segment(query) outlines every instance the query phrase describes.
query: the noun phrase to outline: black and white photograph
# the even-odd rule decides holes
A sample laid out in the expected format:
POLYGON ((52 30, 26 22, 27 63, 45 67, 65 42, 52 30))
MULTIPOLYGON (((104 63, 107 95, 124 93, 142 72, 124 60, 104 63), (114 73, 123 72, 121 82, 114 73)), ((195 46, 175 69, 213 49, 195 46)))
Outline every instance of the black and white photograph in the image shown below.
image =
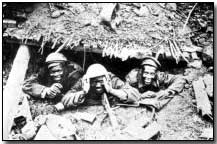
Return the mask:
POLYGON ((186 140, 203 141, 214 141, 214 87, 214 2, 135 2, 78 2, 74 3, 64 2, 1 2, 2 6, 2 122, 2 141, 23 141, 28 140, 33 141, 46 140, 50 141, 69 140, 76 141, 97 140, 103 140, 170 141, 186 140))

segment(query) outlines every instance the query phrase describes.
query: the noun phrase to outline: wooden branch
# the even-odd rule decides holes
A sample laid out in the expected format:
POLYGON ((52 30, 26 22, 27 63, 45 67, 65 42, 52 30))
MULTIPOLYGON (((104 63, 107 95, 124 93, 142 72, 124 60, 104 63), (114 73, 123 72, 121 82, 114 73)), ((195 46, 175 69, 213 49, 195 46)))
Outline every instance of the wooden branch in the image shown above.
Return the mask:
POLYGON ((185 60, 188 64, 189 62, 185 57, 181 51, 178 45, 174 39, 173 42, 173 43, 175 47, 177 50, 177 51, 184 60, 185 60))
POLYGON ((206 116, 204 115, 211 116, 212 114, 211 109, 211 105, 207 94, 205 90, 205 87, 203 82, 203 78, 201 76, 197 81, 193 81, 193 88, 194 90, 197 103, 197 107, 198 111, 201 111, 202 116, 206 116))
POLYGON ((192 12, 193 12, 194 8, 196 7, 197 3, 193 6, 192 10, 189 12, 189 13, 187 18, 183 27, 182 32, 183 33, 188 22, 192 12))
POLYGON ((176 60, 176 63, 178 63, 177 54, 175 50, 173 45, 172 44, 171 40, 168 40, 169 46, 171 53, 172 57, 176 60))
POLYGON ((18 48, 17 54, 14 60, 11 71, 9 75, 9 77, 3 93, 4 94, 3 99, 3 138, 4 140, 8 140, 8 137, 13 123, 14 115, 17 109, 19 100, 22 93, 22 86, 25 76, 27 70, 30 57, 30 55, 29 48, 25 45, 20 45, 19 50, 18 48))
POLYGON ((66 39, 64 43, 55 51, 57 53, 61 51, 63 49, 64 49, 68 42, 69 42, 69 38, 67 39, 66 39))

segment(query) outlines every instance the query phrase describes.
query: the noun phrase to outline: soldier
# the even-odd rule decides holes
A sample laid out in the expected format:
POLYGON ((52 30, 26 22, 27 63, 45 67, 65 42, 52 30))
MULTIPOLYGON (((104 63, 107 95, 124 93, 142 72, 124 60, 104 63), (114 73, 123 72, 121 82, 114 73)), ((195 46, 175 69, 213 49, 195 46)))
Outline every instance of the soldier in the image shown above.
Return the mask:
POLYGON ((139 91, 129 85, 127 85, 121 80, 113 74, 107 71, 105 67, 100 64, 94 64, 88 67, 86 74, 83 77, 74 87, 74 88, 70 94, 64 97, 63 96, 62 102, 65 107, 74 107, 82 103, 76 103, 80 96, 80 99, 84 98, 82 102, 86 103, 87 104, 100 104, 102 99, 102 94, 107 92, 109 99, 113 98, 122 102, 127 103, 132 103, 136 101, 138 101, 139 91))
POLYGON ((145 57, 143 61, 140 68, 133 69, 133 70, 129 72, 125 78, 126 78, 127 83, 128 83, 132 86, 138 89, 141 94, 140 97, 141 100, 145 100, 144 103, 147 104, 153 105, 155 108, 160 109, 171 100, 174 95, 181 92, 183 89, 184 85, 186 81, 183 77, 170 74, 167 74, 163 72, 159 72, 158 70, 161 65, 160 64, 155 58, 151 57, 145 57))
POLYGON ((82 77, 83 72, 80 66, 72 62, 69 62, 65 56, 63 54, 59 53, 52 53, 47 56, 46 61, 46 67, 41 69, 41 70, 38 75, 34 75, 25 81, 23 88, 23 91, 31 96, 44 99, 44 98, 49 99, 61 99, 63 95, 68 93, 72 86, 78 81, 80 77, 82 77))

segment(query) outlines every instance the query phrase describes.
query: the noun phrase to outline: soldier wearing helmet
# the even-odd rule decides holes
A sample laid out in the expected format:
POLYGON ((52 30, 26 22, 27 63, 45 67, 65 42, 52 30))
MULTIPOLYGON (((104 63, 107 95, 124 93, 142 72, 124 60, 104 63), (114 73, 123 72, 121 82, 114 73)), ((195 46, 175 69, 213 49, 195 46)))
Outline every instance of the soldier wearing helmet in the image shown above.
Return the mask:
POLYGON ((100 104, 101 102, 102 97, 101 97, 103 93, 107 93, 109 97, 122 102, 127 103, 132 103, 137 101, 139 93, 137 89, 134 88, 129 85, 127 85, 121 80, 113 74, 107 71, 105 67, 100 64, 93 64, 88 67, 86 74, 83 77, 74 87, 74 94, 73 91, 70 95, 63 97, 62 102, 65 107, 69 107, 76 106, 81 103, 81 99, 80 103, 76 103, 75 99, 79 99, 78 97, 80 97, 80 99, 84 98, 85 98, 82 102, 86 103, 87 104, 100 104))
POLYGON ((69 62, 65 56, 63 54, 59 53, 52 53, 47 56, 45 63, 47 63, 46 64, 44 68, 42 68, 38 74, 33 76, 26 80, 23 86, 23 91, 31 96, 44 99, 44 98, 49 99, 61 99, 63 95, 68 93, 68 92, 71 88, 79 79, 82 75, 83 72, 80 66, 75 63, 71 62, 69 62))
POLYGON ((159 62, 159 61, 152 57, 147 57, 145 58, 144 58, 141 64, 141 67, 132 70, 127 74, 125 78, 127 82, 128 83, 132 86, 138 89, 141 94, 139 99, 153 99, 153 105, 158 109, 162 108, 166 103, 168 103, 171 98, 176 94, 182 91, 183 88, 185 83, 186 82, 184 78, 180 76, 176 76, 171 74, 167 74, 163 72, 158 71, 160 66, 161 66, 159 62))

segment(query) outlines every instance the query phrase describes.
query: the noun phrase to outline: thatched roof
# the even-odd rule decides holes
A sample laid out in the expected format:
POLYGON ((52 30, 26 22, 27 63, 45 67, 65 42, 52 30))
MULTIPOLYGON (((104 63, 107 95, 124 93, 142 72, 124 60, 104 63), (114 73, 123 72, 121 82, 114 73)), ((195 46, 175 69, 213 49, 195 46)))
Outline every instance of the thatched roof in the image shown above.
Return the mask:
POLYGON ((72 49, 77 46, 81 45, 91 49, 98 49, 102 52, 103 56, 108 55, 118 57, 125 61, 129 57, 143 58, 143 57, 151 52, 157 52, 161 49, 169 48, 168 40, 171 39, 175 40, 180 47, 191 44, 189 37, 189 28, 187 27, 183 30, 185 20, 173 10, 169 10, 162 5, 164 4, 154 3, 149 3, 139 4, 139 6, 146 7, 146 12, 140 15, 134 11, 139 11, 139 8, 132 4, 122 3, 119 4, 120 8, 117 12, 115 20, 119 20, 119 24, 117 27, 116 32, 110 30, 101 24, 97 24, 98 17, 102 8, 101 3, 78 3, 74 4, 72 3, 68 4, 64 14, 57 18, 51 18, 50 15, 48 5, 45 3, 37 5, 32 13, 28 15, 28 20, 23 23, 17 28, 9 28, 5 31, 10 37, 14 37, 25 42, 25 39, 32 40, 40 42, 41 48, 43 49, 45 44, 49 42, 53 45, 49 48, 57 49, 59 48, 72 49))

